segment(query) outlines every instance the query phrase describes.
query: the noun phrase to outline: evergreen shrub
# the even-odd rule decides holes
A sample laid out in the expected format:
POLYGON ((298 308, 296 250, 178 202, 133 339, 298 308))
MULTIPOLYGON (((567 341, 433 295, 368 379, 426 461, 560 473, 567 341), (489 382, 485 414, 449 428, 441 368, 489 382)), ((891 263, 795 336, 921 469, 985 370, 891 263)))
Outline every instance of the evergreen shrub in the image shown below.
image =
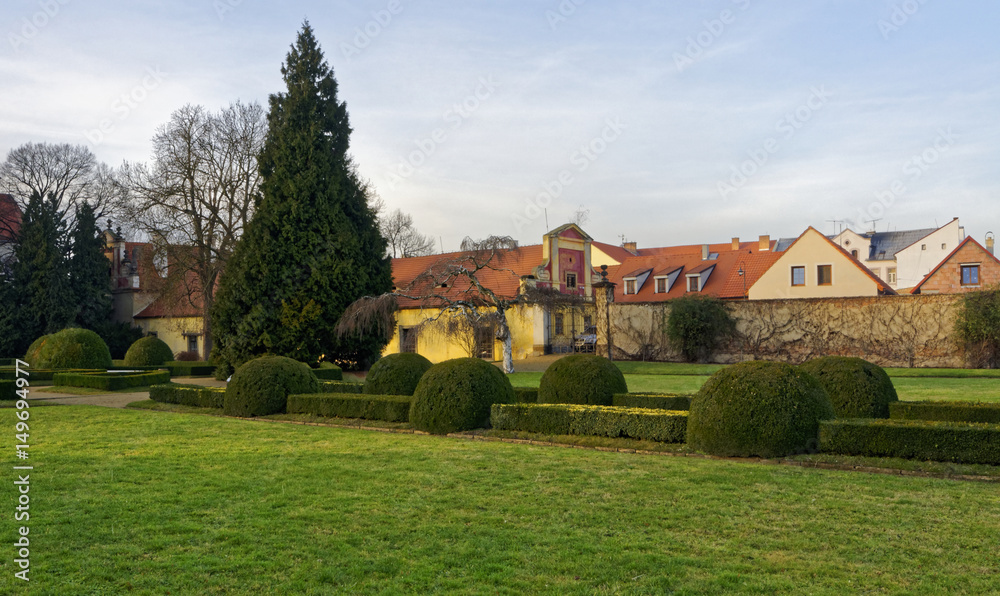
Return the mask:
POLYGON ((538 403, 538 389, 533 387, 514 387, 515 397, 515 403, 538 403))
POLYGON ((910 402, 898 401, 889 404, 890 419, 899 420, 916 420, 1000 424, 1000 403, 937 401, 910 402))
POLYGON ((124 357, 124 366, 159 366, 173 360, 173 353, 170 347, 163 341, 157 337, 152 336, 148 336, 135 341, 129 348, 124 357))
POLYGON ((871 457, 892 457, 973 464, 1000 465, 1000 425, 929 421, 869 419, 838 419, 825 421, 820 424, 820 449, 824 452, 871 457))
POLYGON ((313 368, 312 371, 314 375, 320 380, 341 381, 343 380, 343 373, 340 367, 331 363, 325 362, 322 362, 318 368, 313 368))
POLYGON ((491 424, 494 429, 531 432, 553 435, 578 435, 618 437, 674 443, 681 443, 685 441, 688 416, 686 412, 639 408, 550 404, 495 404, 491 413, 491 424))
POLYGON ((189 351, 182 351, 177 353, 174 360, 182 362, 193 362, 200 361, 200 357, 197 352, 189 351))
POLYGON ((222 409, 224 405, 226 388, 170 383, 150 386, 150 399, 162 403, 170 403, 191 406, 222 409))
POLYGON ((898 401, 898 396, 890 378, 881 367, 858 357, 826 356, 813 359, 800 365, 801 369, 817 378, 826 391, 834 408, 835 415, 839 418, 889 418, 889 403, 898 401))
POLYGON ((593 354, 576 354, 559 359, 549 366, 542 376, 538 391, 538 403, 562 404, 601 405, 612 406, 613 394, 629 392, 622 372, 609 360, 593 354))
POLYGON ((225 415, 244 417, 262 416, 285 412, 288 394, 317 393, 319 388, 318 382, 308 365, 287 357, 270 355, 256 358, 245 363, 236 370, 227 386, 224 403, 224 411, 225 415))
POLYGON ((311 414, 318 416, 344 418, 352 418, 393 422, 408 422, 413 397, 401 395, 378 395, 342 393, 320 393, 318 394, 294 394, 288 396, 287 413, 311 414))
POLYGON ((785 363, 754 361, 731 365, 713 374, 691 401, 687 431, 689 447, 714 455, 749 457, 781 457, 793 453, 814 449, 817 442, 819 421, 835 417, 833 407, 820 382, 807 373, 785 363))
POLYGON ((355 381, 337 381, 319 380, 319 391, 322 393, 345 393, 360 394, 364 392, 364 383, 355 381))
POLYGON ((689 410, 692 396, 688 395, 657 393, 624 393, 614 395, 612 405, 618 407, 664 409, 662 410, 684 411, 689 410))
POLYGON ((91 372, 58 372, 54 374, 53 384, 58 386, 79 387, 111 391, 140 387, 146 387, 151 385, 165 383, 170 380, 170 372, 162 371, 150 371, 131 374, 125 373, 91 372))
POLYGON ((0 380, 0 400, 14 400, 18 398, 16 391, 17 391, 16 381, 10 380, 0 380))
POLYGON ((513 403, 515 398, 513 389, 503 372, 491 364, 477 358, 459 358, 433 365, 421 378, 414 393, 414 398, 410 413, 410 421, 417 429, 436 434, 445 434, 488 426, 491 406, 496 403, 513 403))
POLYGON ((427 358, 415 353, 398 353, 384 356, 373 364, 366 377, 364 385, 364 393, 379 395, 405 395, 412 396, 423 374, 433 366, 427 358))
POLYGON ((112 366, 111 354, 105 342, 93 331, 76 328, 67 328, 53 334, 40 337, 32 343, 24 359, 34 369, 106 369, 112 366))

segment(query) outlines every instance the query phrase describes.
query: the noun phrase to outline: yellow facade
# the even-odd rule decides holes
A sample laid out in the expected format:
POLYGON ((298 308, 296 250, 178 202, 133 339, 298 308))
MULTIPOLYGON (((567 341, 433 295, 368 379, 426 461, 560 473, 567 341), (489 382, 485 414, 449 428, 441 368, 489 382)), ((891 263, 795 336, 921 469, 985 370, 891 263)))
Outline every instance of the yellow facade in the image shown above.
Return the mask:
POLYGON ((772 299, 849 297, 878 296, 880 287, 876 280, 864 270, 864 266, 854 261, 823 235, 813 228, 809 228, 783 254, 748 290, 749 300, 772 299), (821 283, 821 277, 825 271, 829 276, 828 283, 821 283))
POLYGON ((184 351, 189 351, 189 347, 196 347, 199 355, 202 359, 206 358, 203 349, 202 319, 198 317, 156 317, 154 318, 139 318, 134 321, 147 335, 154 334, 168 345, 175 354, 184 351), (189 342, 194 341, 194 346, 189 342))

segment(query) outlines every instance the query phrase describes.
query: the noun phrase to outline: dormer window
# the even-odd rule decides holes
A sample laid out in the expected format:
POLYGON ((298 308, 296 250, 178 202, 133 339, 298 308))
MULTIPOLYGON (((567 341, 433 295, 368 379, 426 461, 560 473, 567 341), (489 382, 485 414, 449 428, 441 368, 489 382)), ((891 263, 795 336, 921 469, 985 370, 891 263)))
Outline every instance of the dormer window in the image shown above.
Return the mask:
POLYGON ((687 292, 696 292, 700 291, 700 275, 693 275, 687 277, 687 292))
POLYGON ((659 294, 663 293, 667 293, 668 289, 668 281, 667 277, 656 277, 655 280, 655 285, 654 292, 659 294))
POLYGON ((695 268, 686 275, 688 292, 699 292, 703 291, 708 281, 710 276, 714 270, 715 264, 705 264, 695 268))
POLYGON ((624 279, 624 294, 628 295, 637 293, 637 281, 634 277, 630 279, 624 279))

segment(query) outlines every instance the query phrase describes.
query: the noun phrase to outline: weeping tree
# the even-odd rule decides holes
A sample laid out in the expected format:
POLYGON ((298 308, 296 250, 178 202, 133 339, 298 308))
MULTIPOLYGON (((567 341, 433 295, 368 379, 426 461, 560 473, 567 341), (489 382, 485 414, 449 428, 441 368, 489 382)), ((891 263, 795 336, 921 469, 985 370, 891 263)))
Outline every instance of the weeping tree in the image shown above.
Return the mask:
POLYGON ((337 98, 338 85, 307 22, 299 33, 281 70, 287 89, 269 98, 268 129, 259 161, 261 198, 223 273, 212 312, 219 368, 224 373, 264 352, 291 357, 315 365, 321 359, 336 361, 346 366, 364 367, 379 356, 386 342, 375 335, 337 335, 333 329, 344 310, 360 296, 381 294, 392 289, 391 266, 366 184, 360 178, 348 152, 351 129, 345 103, 337 98))
POLYGON ((447 336, 468 348, 475 343, 468 335, 484 327, 493 329, 494 338, 502 344, 504 373, 514 373, 512 343, 508 314, 510 310, 531 304, 549 308, 581 303, 585 298, 575 295, 561 294, 557 290, 520 284, 513 292, 498 291, 496 281, 506 276, 521 277, 511 266, 521 254, 517 242, 509 236, 491 236, 483 240, 464 239, 459 253, 444 255, 405 286, 389 293, 364 297, 350 305, 338 323, 337 332, 346 335, 361 333, 378 335, 389 341, 395 330, 395 317, 401 299, 413 302, 429 313, 421 325, 440 323, 437 328, 447 336))

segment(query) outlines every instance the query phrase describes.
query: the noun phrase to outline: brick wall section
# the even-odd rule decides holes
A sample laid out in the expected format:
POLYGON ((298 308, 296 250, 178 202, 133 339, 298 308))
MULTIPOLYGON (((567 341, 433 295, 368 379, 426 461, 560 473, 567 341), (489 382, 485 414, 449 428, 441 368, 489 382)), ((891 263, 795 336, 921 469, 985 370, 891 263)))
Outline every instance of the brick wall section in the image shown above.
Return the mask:
POLYGON ((966 243, 921 286, 920 291, 925 294, 936 293, 960 293, 980 289, 1000 283, 1000 264, 987 252, 975 244, 971 243, 966 243), (961 265, 963 264, 980 264, 979 286, 961 286, 961 265))

